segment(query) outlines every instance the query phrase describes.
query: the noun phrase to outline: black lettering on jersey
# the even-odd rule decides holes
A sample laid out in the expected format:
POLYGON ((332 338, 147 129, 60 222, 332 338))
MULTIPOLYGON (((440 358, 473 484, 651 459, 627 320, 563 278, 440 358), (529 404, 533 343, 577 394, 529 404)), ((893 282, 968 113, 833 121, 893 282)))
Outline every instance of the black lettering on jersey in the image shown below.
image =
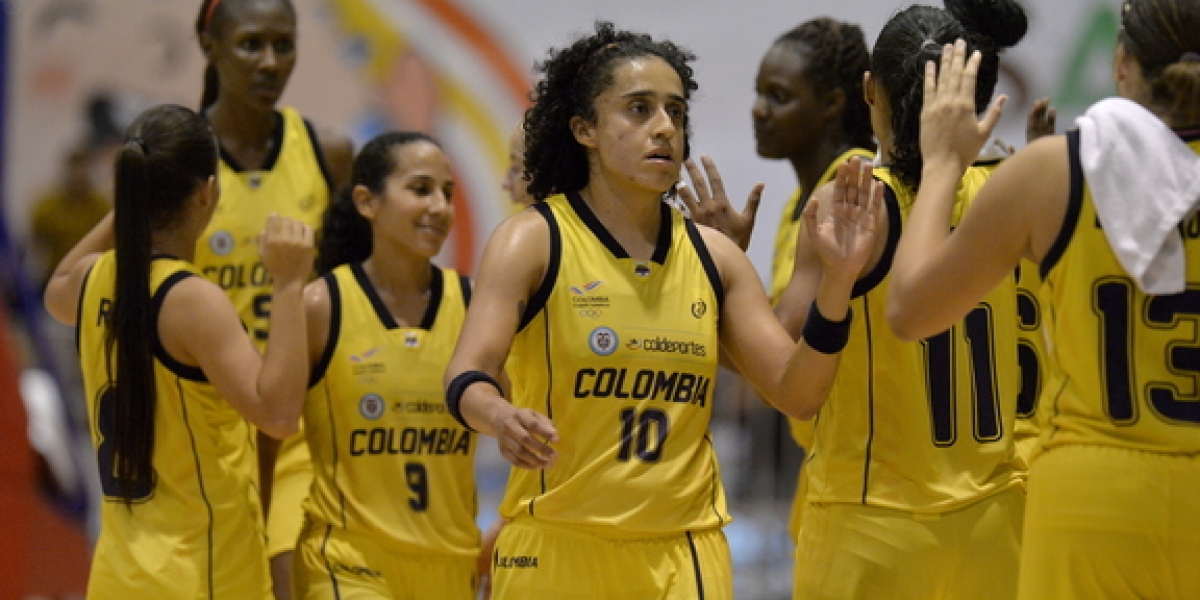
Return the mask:
POLYGON ((108 321, 111 309, 112 309, 112 300, 108 298, 101 298, 99 304, 96 326, 98 327, 103 325, 108 321))
POLYGON ((218 284, 223 290, 238 289, 249 287, 262 287, 270 284, 271 280, 265 266, 260 262, 255 262, 248 271, 245 264, 230 264, 215 266, 208 266, 203 269, 204 276, 211 281, 218 284))
POLYGON ((504 569, 513 569, 538 568, 538 556, 507 556, 497 555, 494 561, 494 567, 504 569))
POLYGON ((1179 231, 1181 236, 1185 239, 1196 239, 1200 238, 1200 212, 1195 212, 1190 216, 1179 224, 1179 231))
POLYGON ((469 455, 471 448, 471 432, 460 428, 388 428, 356 429, 350 434, 349 451, 352 456, 371 455, 469 455))
POLYGON ((580 399, 589 397, 627 399, 649 399, 706 406, 710 379, 704 376, 685 372, 670 372, 645 369, 639 370, 631 375, 627 368, 609 368, 598 369, 584 368, 577 371, 575 378, 574 397, 580 399))

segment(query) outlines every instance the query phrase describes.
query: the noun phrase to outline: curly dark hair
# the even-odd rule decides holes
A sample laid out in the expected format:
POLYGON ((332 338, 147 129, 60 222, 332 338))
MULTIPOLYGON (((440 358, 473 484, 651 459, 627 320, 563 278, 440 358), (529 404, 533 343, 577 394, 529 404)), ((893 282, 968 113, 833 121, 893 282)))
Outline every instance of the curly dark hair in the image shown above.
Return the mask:
POLYGON ((894 15, 880 32, 871 55, 871 72, 885 90, 891 108, 894 143, 891 157, 885 157, 885 161, 903 184, 915 189, 919 186, 922 167, 919 138, 925 64, 930 60, 939 65, 943 46, 960 38, 966 40, 968 56, 978 49, 982 54, 976 89, 976 105, 981 112, 986 108, 994 91, 999 76, 999 52, 1015 45, 1025 36, 1028 23, 1024 9, 1015 0, 945 0, 945 10, 928 6, 912 6, 894 15))
POLYGON ((379 135, 367 143, 354 159, 351 182, 342 188, 327 208, 324 214, 315 269, 320 274, 324 274, 343 264, 363 261, 370 257, 372 251, 373 237, 370 222, 360 214, 353 200, 353 189, 361 184, 374 194, 384 194, 387 179, 395 170, 397 163, 394 148, 421 141, 441 147, 437 140, 424 133, 409 131, 396 131, 379 135))
POLYGON ((869 107, 862 100, 862 74, 870 68, 870 57, 862 29, 857 25, 843 22, 827 17, 822 17, 805 22, 776 39, 775 45, 790 44, 798 54, 807 58, 805 76, 815 92, 821 96, 837 89, 842 90, 846 101, 842 117, 841 130, 849 143, 856 147, 871 148, 875 145, 870 119, 869 107))
MULTIPOLYGON (((669 41, 657 41, 645 34, 615 29, 611 22, 598 21, 593 34, 582 37, 566 48, 550 50, 547 60, 536 65, 536 70, 543 74, 532 94, 533 106, 526 112, 523 126, 526 140, 525 165, 529 193, 540 201, 554 194, 581 190, 589 183, 587 151, 577 142, 570 128, 571 119, 577 116, 594 123, 596 119, 594 100, 613 83, 613 71, 626 60, 655 55, 668 63, 680 77, 687 100, 698 87, 690 63, 696 56, 669 41)), ((685 158, 689 151, 690 125, 685 121, 685 158)))

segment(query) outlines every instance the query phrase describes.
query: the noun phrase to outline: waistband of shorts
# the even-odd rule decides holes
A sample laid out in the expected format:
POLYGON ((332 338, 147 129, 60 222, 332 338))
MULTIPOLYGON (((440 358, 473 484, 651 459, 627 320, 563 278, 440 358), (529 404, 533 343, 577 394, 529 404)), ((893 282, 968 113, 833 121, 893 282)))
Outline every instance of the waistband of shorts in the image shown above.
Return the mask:
POLYGON ((631 542, 642 541, 659 542, 685 536, 690 533, 695 536, 721 532, 721 527, 658 532, 650 531, 631 531, 612 526, 581 523, 566 523, 549 521, 522 514, 514 519, 505 527, 514 525, 530 529, 583 540, 615 540, 631 542))

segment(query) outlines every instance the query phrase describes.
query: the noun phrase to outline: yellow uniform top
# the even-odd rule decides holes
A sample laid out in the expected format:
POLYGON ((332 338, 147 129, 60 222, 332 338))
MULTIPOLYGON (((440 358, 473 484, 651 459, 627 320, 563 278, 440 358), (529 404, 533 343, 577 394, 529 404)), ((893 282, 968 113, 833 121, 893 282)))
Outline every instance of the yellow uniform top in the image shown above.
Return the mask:
MULTIPOLYGON (((199 369, 182 365, 169 356, 155 337, 154 373, 156 384, 153 463, 155 483, 137 492, 132 508, 125 507, 112 474, 115 464, 114 449, 105 441, 115 418, 106 366, 105 341, 108 315, 112 305, 116 266, 115 253, 107 252, 94 264, 83 287, 77 332, 93 444, 96 448, 105 500, 101 508, 101 532, 95 548, 89 583, 89 597, 114 598, 267 598, 271 597, 259 496, 255 485, 256 461, 248 441, 252 431, 241 415, 221 398, 199 369)), ((152 264, 150 290, 154 299, 155 317, 164 297, 175 283, 196 273, 187 262, 159 257, 152 264)))
POLYGON ((1017 278, 1018 357, 1021 380, 1018 396, 1014 440, 1020 451, 1022 446, 1028 446, 1021 453, 1028 458, 1039 434, 1037 417, 1038 407, 1037 403, 1047 377, 1047 368, 1045 362, 1045 349, 1042 302, 1039 295, 1042 283, 1038 265, 1023 259, 1018 267, 1017 278))
MULTIPOLYGON (((804 207, 799 202, 806 192, 802 187, 797 187, 786 203, 780 217, 775 239, 769 295, 772 305, 776 305, 792 276, 794 269, 797 240, 802 221, 804 207)), ((838 166, 857 156, 869 160, 874 158, 873 151, 862 148, 853 148, 838 156, 834 161, 830 163, 814 187, 819 188, 834 178, 838 166)), ((804 421, 788 418, 793 438, 800 447, 807 449, 811 448, 814 423, 810 420, 804 421)))
POLYGON ((314 373, 305 408, 306 436, 313 461, 314 482, 304 508, 310 522, 369 535, 381 547, 402 551, 473 556, 479 552, 479 532, 475 523, 477 508, 474 472, 475 434, 461 426, 446 411, 442 378, 462 328, 470 285, 453 271, 435 268, 428 309, 418 327, 399 327, 359 263, 340 266, 325 276, 332 305, 329 343, 314 373))
MULTIPOLYGON (((1069 444, 1109 445, 1155 452, 1200 453, 1200 348, 1196 341, 1200 335, 1200 215, 1194 211, 1179 225, 1186 254, 1186 291, 1173 295, 1148 295, 1142 292, 1117 260, 1100 225, 1080 164, 1078 131, 1067 134, 1071 177, 1070 201, 1063 227, 1042 263, 1049 361, 1054 364, 1038 407, 1046 413, 1041 441, 1046 449, 1069 444)), ((1200 139, 1192 135, 1188 145, 1200 154, 1200 139)))
MULTIPOLYGON (((958 326, 919 342, 903 342, 892 333, 886 318, 887 276, 905 216, 910 212, 915 194, 897 181, 886 167, 874 171, 885 184, 889 234, 885 252, 876 268, 855 285, 851 331, 830 395, 818 415, 814 445, 807 468, 810 502, 858 503, 913 512, 940 512, 959 507, 1024 481, 1011 441, 1017 393, 1015 284, 1011 278, 992 292, 958 326)), ((965 173, 956 194, 954 224, 990 174, 990 169, 973 167, 965 173)))
POLYGON ((718 323, 722 294, 719 274, 694 224, 664 203, 661 229, 652 259, 631 259, 577 194, 554 196, 534 206, 551 227, 550 263, 543 283, 531 301, 506 363, 513 387, 512 404, 540 411, 552 419, 559 433, 555 466, 541 471, 513 469, 500 511, 507 518, 525 515, 621 538, 662 536, 725 525, 730 519, 709 429, 718 356, 718 323))
POLYGON ((220 286, 231 299, 260 350, 265 349, 270 311, 271 281, 259 257, 258 239, 270 213, 275 212, 318 228, 330 197, 330 183, 311 125, 292 108, 283 108, 274 116, 280 124, 274 146, 276 154, 269 157, 263 170, 245 171, 222 149, 219 169, 220 201, 210 223, 197 243, 194 262, 204 276, 220 286))

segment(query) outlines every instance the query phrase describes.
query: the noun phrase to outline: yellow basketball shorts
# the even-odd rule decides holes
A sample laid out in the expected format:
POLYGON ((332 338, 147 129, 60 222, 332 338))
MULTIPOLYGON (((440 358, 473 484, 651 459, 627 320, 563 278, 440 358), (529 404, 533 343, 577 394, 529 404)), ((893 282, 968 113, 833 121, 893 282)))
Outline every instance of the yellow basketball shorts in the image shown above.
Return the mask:
POLYGON ((682 533, 677 535, 646 539, 612 539, 560 525, 552 525, 526 518, 518 518, 504 527, 498 539, 492 565, 493 598, 497 600, 523 600, 533 598, 553 598, 562 600, 651 598, 666 600, 728 600, 733 598, 732 563, 726 538, 720 529, 682 533))
POLYGON ((274 470, 274 477, 271 493, 271 502, 267 520, 268 556, 272 558, 294 549, 303 524, 303 505, 310 492, 313 478, 313 472, 310 455, 303 431, 285 440, 281 445, 274 470))
POLYGON ((856 504, 810 503, 805 508, 796 554, 794 599, 845 600, 849 599, 944 600, 1013 600, 1016 595, 1025 493, 1022 486, 1014 486, 966 506, 938 514, 923 514, 856 504))
POLYGON ((1200 599, 1200 456, 1163 454, 1103 446, 1063 446, 1044 451, 1031 466, 1019 596, 1022 600, 1125 599, 1200 599))
POLYGON ((477 577, 475 557, 433 553, 401 552, 374 542, 370 536, 348 532, 325 524, 309 524, 304 527, 297 544, 293 561, 293 599, 298 600, 330 600, 336 598, 343 600, 472 600, 476 597, 477 577))

